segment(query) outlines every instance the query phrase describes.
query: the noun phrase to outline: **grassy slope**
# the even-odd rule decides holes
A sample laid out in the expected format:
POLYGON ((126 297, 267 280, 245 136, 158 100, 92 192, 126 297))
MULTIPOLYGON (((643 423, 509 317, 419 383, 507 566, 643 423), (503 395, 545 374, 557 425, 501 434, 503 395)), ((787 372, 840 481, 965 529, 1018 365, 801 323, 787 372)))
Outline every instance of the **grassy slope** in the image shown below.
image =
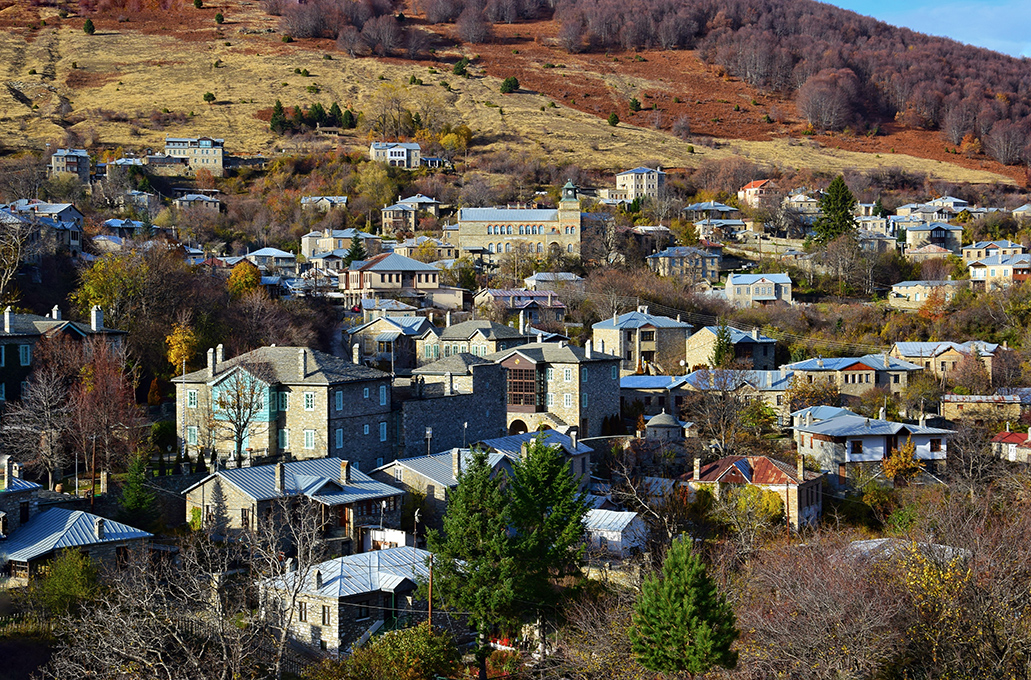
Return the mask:
MULTIPOLYGON (((734 141, 718 151, 698 147, 690 154, 686 144, 664 132, 623 124, 613 129, 601 118, 566 107, 547 108, 550 98, 537 93, 498 94, 499 80, 476 71, 472 79, 451 76, 447 62, 436 65, 442 73, 430 74, 430 65, 392 60, 352 59, 333 51, 330 42, 282 44, 277 33, 241 34, 240 29, 276 28, 276 19, 263 16, 254 4, 223 10, 231 20, 217 34, 213 21, 187 29, 184 22, 175 37, 149 23, 150 34, 137 32, 135 24, 98 21, 98 34, 89 37, 80 30, 81 19, 60 20, 43 10, 48 25, 26 42, 26 31, 6 30, 0 34, 0 62, 6 70, 5 80, 40 107, 34 110, 14 97, 7 88, 0 89, 0 143, 8 147, 42 146, 43 142, 62 143, 64 130, 53 122, 62 97, 85 119, 72 129, 105 145, 159 148, 165 136, 224 136, 231 152, 266 152, 284 146, 255 115, 278 98, 288 105, 338 101, 365 111, 372 106, 370 99, 386 80, 403 85, 413 100, 429 97, 445 102, 447 110, 490 140, 489 147, 540 156, 592 168, 623 168, 654 159, 667 167, 694 166, 706 160, 735 155, 792 168, 807 167, 830 170, 899 167, 954 181, 976 182, 1013 181, 999 174, 898 154, 865 154, 778 139, 767 141, 734 141), (133 115, 162 109, 195 114, 184 124, 149 130, 145 119, 135 128, 126 122, 106 122, 95 112, 100 109, 133 115), (217 96, 218 104, 205 105, 201 95, 209 90, 217 96), (413 73, 427 84, 421 87, 406 85, 413 73), (448 94, 437 82, 448 80, 456 91, 448 94), (294 74, 294 68, 309 69, 311 78, 294 74), (314 96, 305 89, 317 83, 322 92, 314 96), (331 61, 321 58, 326 51, 334 53, 331 61), (213 68, 217 59, 225 66, 213 68)), ((368 141, 354 134, 343 143, 363 148, 368 141)))

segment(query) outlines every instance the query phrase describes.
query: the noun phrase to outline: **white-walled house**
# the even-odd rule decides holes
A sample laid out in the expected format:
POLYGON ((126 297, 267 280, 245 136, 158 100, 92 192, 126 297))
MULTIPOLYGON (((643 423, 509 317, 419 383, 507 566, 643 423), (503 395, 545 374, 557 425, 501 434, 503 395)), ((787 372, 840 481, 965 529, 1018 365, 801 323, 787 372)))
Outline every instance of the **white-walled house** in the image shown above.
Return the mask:
POLYGON ((648 532, 644 520, 636 513, 597 509, 588 510, 584 520, 590 552, 622 557, 627 556, 633 552, 644 548, 648 532))

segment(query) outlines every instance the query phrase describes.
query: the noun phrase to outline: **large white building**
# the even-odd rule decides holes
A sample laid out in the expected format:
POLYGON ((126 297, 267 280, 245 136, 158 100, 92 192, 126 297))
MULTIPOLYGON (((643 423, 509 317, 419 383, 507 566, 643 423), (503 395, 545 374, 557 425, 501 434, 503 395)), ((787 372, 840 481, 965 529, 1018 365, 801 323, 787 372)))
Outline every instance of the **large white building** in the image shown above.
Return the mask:
POLYGON ((647 198, 656 199, 664 186, 666 173, 661 170, 644 167, 638 167, 631 170, 625 171, 616 175, 616 187, 617 191, 625 192, 626 199, 630 201, 647 198))

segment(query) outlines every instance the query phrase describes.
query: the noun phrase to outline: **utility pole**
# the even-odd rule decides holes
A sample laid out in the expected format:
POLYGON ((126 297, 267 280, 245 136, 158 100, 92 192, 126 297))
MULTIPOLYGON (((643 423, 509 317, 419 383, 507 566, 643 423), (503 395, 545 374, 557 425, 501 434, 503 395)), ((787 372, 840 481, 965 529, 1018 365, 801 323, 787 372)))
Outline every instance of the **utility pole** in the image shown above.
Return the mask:
POLYGON ((90 504, 91 512, 95 506, 96 484, 96 435, 92 435, 92 443, 93 445, 92 450, 91 479, 90 504))
POLYGON ((432 606, 433 578, 433 555, 430 553, 429 562, 429 573, 428 596, 428 625, 431 632, 432 632, 432 618, 433 610, 432 606))

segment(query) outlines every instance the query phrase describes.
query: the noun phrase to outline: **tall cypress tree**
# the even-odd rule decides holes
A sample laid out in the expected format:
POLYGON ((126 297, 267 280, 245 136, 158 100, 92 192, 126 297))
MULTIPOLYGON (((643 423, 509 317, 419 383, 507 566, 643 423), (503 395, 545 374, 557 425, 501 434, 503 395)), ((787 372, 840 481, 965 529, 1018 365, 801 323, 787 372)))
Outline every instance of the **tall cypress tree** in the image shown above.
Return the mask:
POLYGON ((845 184, 842 174, 833 180, 820 200, 821 215, 814 224, 814 230, 820 242, 825 243, 845 234, 851 233, 858 227, 853 212, 857 200, 845 184))
POLYGON ((343 114, 339 105, 337 102, 333 102, 329 111, 326 123, 329 126, 337 127, 341 126, 343 114))
POLYGON ((632 647, 639 663, 648 670, 672 676, 686 673, 692 678, 717 666, 729 669, 736 667, 738 653, 729 649, 738 636, 733 611, 708 574, 699 557, 693 553, 688 542, 680 538, 669 548, 663 566, 661 579, 657 574, 650 574, 644 582, 633 616, 633 625, 630 631, 632 647))
POLYGON ((492 651, 487 641, 493 633, 515 629, 518 618, 517 598, 518 581, 522 571, 522 558, 516 556, 509 535, 509 504, 498 477, 493 475, 485 451, 473 451, 471 463, 460 472, 457 486, 449 496, 447 512, 443 519, 443 532, 432 530, 427 535, 429 550, 435 554, 434 593, 446 608, 470 613, 469 624, 477 631, 479 640, 475 655, 478 663, 480 680, 487 679, 486 661, 492 651))
POLYGON ((285 110, 281 101, 277 99, 275 102, 270 120, 270 129, 277 134, 282 134, 287 127, 287 124, 285 110))
POLYGON ((735 358, 735 352, 731 336, 730 330, 725 321, 721 320, 717 328, 715 341, 713 347, 713 352, 709 362, 713 368, 728 368, 733 362, 735 358))

